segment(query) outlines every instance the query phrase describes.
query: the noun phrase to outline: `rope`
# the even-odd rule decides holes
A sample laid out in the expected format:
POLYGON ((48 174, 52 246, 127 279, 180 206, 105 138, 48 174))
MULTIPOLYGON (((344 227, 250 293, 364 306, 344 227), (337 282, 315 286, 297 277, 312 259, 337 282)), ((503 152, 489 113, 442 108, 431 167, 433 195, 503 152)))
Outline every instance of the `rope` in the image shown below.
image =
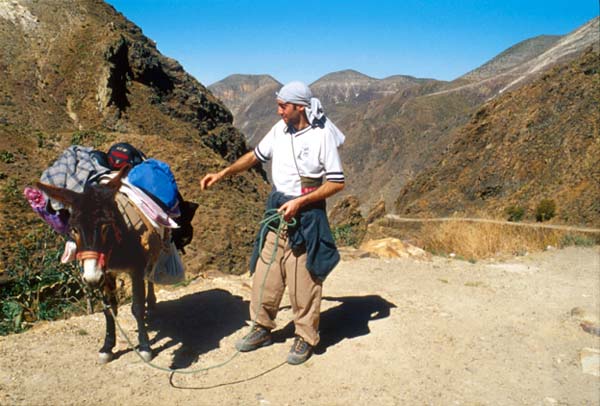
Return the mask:
MULTIPOLYGON (((261 283, 259 299, 256 314, 262 305, 264 289, 269 271, 271 266, 275 261, 277 253, 280 234, 288 227, 297 225, 294 218, 290 222, 284 221, 283 214, 274 209, 266 211, 263 219, 260 223, 261 227, 259 234, 259 247, 264 246, 264 239, 269 230, 275 232, 275 246, 269 261, 265 261, 260 252, 260 259, 268 265, 266 272, 261 283)), ((224 361, 210 366, 194 369, 176 369, 164 367, 145 360, 139 351, 130 339, 118 321, 110 305, 107 303, 104 295, 99 296, 93 292, 96 299, 100 299, 104 306, 104 310, 108 310, 113 317, 115 323, 121 334, 131 348, 144 363, 153 368, 170 373, 169 378, 169 382, 174 388, 175 386, 172 381, 175 374, 184 374, 189 375, 204 372, 222 367, 228 364, 240 354, 240 350, 236 348, 234 354, 224 361)), ((256 326, 256 320, 251 320, 251 330, 256 326)), ((243 338, 244 343, 248 336, 243 338)))

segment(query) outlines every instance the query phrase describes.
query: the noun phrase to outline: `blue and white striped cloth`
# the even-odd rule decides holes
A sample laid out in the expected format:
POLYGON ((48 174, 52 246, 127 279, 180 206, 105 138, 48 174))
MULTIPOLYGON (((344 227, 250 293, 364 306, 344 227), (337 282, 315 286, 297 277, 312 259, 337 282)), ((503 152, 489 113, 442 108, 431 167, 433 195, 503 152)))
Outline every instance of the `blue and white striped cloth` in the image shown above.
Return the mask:
MULTIPOLYGON (((94 148, 76 145, 72 145, 65 150, 52 165, 43 172, 40 179, 41 182, 55 186, 69 189, 78 192, 82 192, 86 184, 96 179, 101 175, 110 172, 110 169, 103 166, 93 159, 90 154, 94 148)), ((51 206, 54 210, 58 210, 64 207, 61 203, 50 199, 51 206)))

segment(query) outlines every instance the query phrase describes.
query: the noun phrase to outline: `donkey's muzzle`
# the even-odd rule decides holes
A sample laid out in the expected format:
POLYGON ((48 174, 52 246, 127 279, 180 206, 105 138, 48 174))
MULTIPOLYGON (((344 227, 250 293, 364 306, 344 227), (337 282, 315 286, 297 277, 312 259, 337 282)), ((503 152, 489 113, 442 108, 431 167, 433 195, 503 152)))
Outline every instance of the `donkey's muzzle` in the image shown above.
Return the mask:
POLYGON ((77 253, 77 259, 81 261, 83 268, 83 279, 89 286, 98 286, 102 280, 104 275, 103 269, 104 270, 106 263, 104 254, 96 251, 84 251, 77 253))

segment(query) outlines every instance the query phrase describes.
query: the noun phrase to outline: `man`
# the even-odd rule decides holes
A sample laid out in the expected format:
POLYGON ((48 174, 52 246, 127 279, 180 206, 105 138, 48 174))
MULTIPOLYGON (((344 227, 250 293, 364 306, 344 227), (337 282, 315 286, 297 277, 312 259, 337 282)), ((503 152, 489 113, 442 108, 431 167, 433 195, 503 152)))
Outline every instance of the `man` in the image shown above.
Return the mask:
POLYGON ((271 344, 271 331, 275 326, 275 320, 284 291, 287 284, 294 317, 296 338, 286 360, 291 364, 301 364, 309 358, 319 340, 319 326, 322 282, 339 261, 339 255, 329 227, 325 211, 325 199, 342 190, 345 182, 337 147, 344 141, 344 135, 325 116, 319 100, 313 97, 309 87, 300 82, 292 82, 282 87, 277 94, 278 113, 282 119, 274 125, 253 151, 247 153, 221 172, 208 174, 199 182, 203 191, 225 177, 247 170, 258 163, 272 160, 272 172, 273 188, 267 203, 267 209, 275 208, 281 213, 286 221, 296 218, 297 226, 290 226, 277 238, 272 230, 267 233, 263 247, 258 246, 261 239, 257 238, 250 268, 254 272, 250 314, 255 323, 251 331, 235 345, 241 351, 251 351, 271 344), (270 265, 266 262, 271 256, 277 242, 277 259, 270 265))

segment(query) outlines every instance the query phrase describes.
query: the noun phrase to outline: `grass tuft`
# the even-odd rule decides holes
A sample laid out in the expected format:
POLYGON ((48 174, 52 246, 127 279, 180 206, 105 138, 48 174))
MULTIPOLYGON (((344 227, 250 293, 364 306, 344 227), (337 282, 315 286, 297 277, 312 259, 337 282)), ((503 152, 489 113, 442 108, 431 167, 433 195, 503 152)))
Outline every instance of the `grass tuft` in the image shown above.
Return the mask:
POLYGON ((424 224, 419 234, 423 248, 433 253, 454 253, 459 258, 467 258, 471 261, 482 259, 512 255, 522 255, 527 252, 543 251, 550 246, 559 248, 571 245, 590 246, 598 243, 599 236, 583 236, 566 231, 542 228, 517 227, 509 225, 454 221, 450 222, 424 224))

